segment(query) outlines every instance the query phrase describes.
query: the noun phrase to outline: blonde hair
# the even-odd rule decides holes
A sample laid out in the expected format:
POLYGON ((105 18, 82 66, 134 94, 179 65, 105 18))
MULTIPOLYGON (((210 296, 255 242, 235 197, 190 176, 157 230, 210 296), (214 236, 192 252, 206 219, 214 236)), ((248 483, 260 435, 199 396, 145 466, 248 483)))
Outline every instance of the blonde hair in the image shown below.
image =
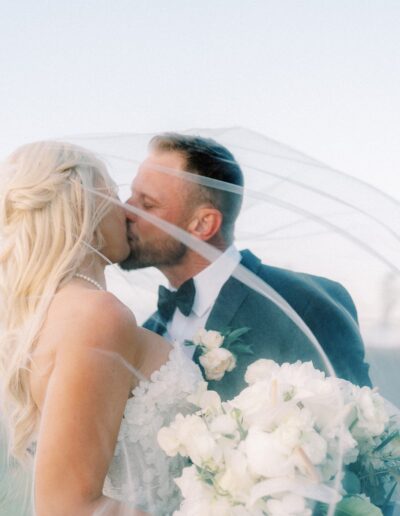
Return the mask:
POLYGON ((95 190, 104 192, 114 187, 103 164, 90 152, 73 145, 56 142, 38 142, 18 148, 2 166, 3 170, 0 180, 3 186, 0 198, 0 230, 2 234, 0 253, 0 293, 1 299, 0 332, 0 352, 1 408, 6 420, 9 434, 9 454, 21 461, 28 456, 27 451, 35 429, 37 417, 37 409, 31 395, 29 383, 29 368, 34 345, 45 318, 50 303, 57 289, 72 278, 93 247, 100 250, 102 241, 98 226, 101 220, 110 208, 110 201, 96 195, 95 190))

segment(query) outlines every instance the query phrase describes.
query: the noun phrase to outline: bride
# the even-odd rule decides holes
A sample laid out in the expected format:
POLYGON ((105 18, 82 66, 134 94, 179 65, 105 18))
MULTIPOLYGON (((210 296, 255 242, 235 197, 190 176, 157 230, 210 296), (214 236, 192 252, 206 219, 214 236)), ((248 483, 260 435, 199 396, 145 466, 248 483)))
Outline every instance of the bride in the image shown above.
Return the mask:
POLYGON ((7 431, 8 451, 11 462, 30 465, 33 469, 33 490, 31 511, 39 516, 109 514, 169 514, 179 506, 179 498, 171 474, 182 466, 175 459, 167 458, 155 445, 157 431, 184 408, 184 400, 200 379, 200 372, 191 360, 160 337, 138 326, 132 313, 113 295, 105 291, 104 269, 107 264, 119 262, 129 255, 125 211, 108 196, 116 198, 115 187, 104 166, 92 153, 74 145, 50 142, 41 142, 24 146, 13 153, 5 164, 0 210, 2 245, 0 257, 0 283, 2 300, 0 353, 1 405, 7 431), (157 399, 152 391, 158 383, 157 399), (180 363, 181 359, 186 361, 184 369, 180 363))

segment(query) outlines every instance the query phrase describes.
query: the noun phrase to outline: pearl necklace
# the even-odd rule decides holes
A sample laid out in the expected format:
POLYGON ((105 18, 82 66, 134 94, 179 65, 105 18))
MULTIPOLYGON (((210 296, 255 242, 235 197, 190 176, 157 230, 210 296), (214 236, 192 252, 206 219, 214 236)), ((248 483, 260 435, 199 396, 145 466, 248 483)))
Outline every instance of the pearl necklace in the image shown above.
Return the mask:
POLYGON ((77 273, 73 276, 82 279, 90 283, 98 288, 98 289, 103 291, 104 289, 97 281, 87 276, 82 274, 77 273))

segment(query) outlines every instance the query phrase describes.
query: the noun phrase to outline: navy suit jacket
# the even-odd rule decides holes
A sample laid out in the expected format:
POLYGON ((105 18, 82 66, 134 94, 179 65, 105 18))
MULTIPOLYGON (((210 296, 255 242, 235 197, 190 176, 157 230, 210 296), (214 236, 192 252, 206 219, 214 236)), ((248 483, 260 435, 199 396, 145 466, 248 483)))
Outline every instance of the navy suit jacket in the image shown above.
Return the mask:
MULTIPOLYGON (((297 313, 311 330, 331 362, 338 376, 359 385, 371 385, 368 373, 368 366, 364 360, 364 347, 358 326, 356 309, 350 296, 340 284, 324 278, 265 265, 249 251, 241 252, 242 257, 241 264, 273 288, 297 313)), ((245 387, 244 374, 249 364, 260 358, 269 358, 279 363, 311 360, 317 368, 325 370, 321 357, 309 340, 293 321, 273 302, 235 278, 231 276, 221 289, 206 324, 206 329, 221 331, 249 326, 250 331, 243 336, 243 340, 251 346, 254 355, 242 354, 237 357, 237 364, 234 370, 225 374, 221 381, 209 381, 209 388, 217 391, 224 400, 234 397, 245 387)), ((156 311, 145 323, 144 327, 161 334, 165 331, 156 311)), ((198 363, 199 354, 195 351, 194 360, 198 363)))

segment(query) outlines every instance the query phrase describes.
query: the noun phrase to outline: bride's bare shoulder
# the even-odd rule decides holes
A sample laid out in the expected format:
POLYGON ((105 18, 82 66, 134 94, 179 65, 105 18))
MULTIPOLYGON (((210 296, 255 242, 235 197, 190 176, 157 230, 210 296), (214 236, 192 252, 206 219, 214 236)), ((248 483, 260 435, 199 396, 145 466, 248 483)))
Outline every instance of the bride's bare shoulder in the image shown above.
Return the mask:
POLYGON ((136 321, 132 312, 112 294, 108 292, 82 288, 67 288, 55 295, 49 309, 47 320, 42 337, 47 334, 60 336, 56 339, 59 343, 63 341, 74 342, 88 346, 111 348, 119 348, 134 343, 138 329, 136 321))
MULTIPOLYGON (((38 407, 42 407, 47 389, 48 382, 58 362, 61 368, 68 369, 69 364, 73 364, 74 372, 78 374, 79 367, 87 368, 87 360, 93 365, 101 363, 101 357, 105 358, 116 357, 123 359, 121 363, 128 363, 135 367, 139 367, 142 360, 143 348, 140 332, 132 312, 113 295, 107 292, 81 288, 66 288, 55 295, 51 303, 34 351, 30 379, 32 395, 38 407), (103 350, 107 355, 97 353, 103 350)), ((107 364, 115 365, 113 361, 108 360, 107 364)))

